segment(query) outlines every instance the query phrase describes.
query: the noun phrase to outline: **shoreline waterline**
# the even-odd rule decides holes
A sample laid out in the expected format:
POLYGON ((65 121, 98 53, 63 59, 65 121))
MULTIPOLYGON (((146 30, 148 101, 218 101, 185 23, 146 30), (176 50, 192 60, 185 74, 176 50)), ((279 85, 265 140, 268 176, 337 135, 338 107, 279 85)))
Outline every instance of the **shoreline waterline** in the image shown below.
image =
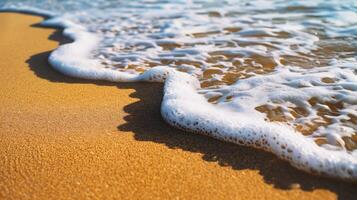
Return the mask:
MULTIPOLYGON (((302 170, 313 173, 338 178, 356 180, 357 172, 357 160, 354 156, 341 152, 327 151, 318 146, 312 141, 306 139, 287 126, 278 125, 261 121, 253 123, 248 120, 254 121, 254 118, 246 118, 229 112, 224 114, 236 116, 234 120, 222 121, 215 126, 211 126, 216 121, 214 117, 218 112, 202 98, 198 97, 193 100, 186 96, 187 89, 182 90, 181 94, 177 91, 182 87, 174 85, 179 84, 183 85, 188 82, 192 84, 191 88, 199 88, 197 81, 192 78, 187 79, 183 73, 164 67, 155 67, 146 71, 140 75, 134 75, 101 68, 101 64, 94 60, 88 58, 88 53, 96 47, 99 40, 93 35, 86 32, 85 28, 77 25, 69 21, 63 21, 57 17, 46 20, 42 24, 48 26, 56 26, 64 28, 64 34, 75 41, 70 44, 62 45, 50 55, 49 61, 55 69, 62 73, 73 77, 118 82, 147 81, 162 82, 173 74, 179 77, 173 80, 178 80, 171 88, 165 87, 164 101, 161 108, 164 118, 172 125, 179 127, 184 127, 186 130, 195 132, 200 131, 207 135, 237 144, 250 146, 263 149, 272 152, 280 158, 288 161, 294 166, 302 170), (197 104, 196 100, 202 105, 208 105, 196 110, 194 114, 189 107, 195 107, 197 104), (179 104, 175 103, 180 98, 185 97, 188 104, 183 101, 179 104), (165 98, 171 95, 178 99, 165 98), (200 123, 200 127, 196 127, 195 123, 200 123), (303 150, 305 146, 309 146, 308 150, 303 150), (177 115, 174 110, 181 110, 177 115), (188 102, 195 102, 194 106, 188 102), (203 128, 201 121, 206 125, 203 128), (258 123, 265 126, 259 127, 258 123), (333 154, 334 159, 331 159, 331 154, 333 154), (169 99, 167 104, 165 99, 169 99), (259 136, 259 140, 254 138, 259 136), (175 114, 166 114, 170 112, 175 114)), ((196 91, 191 93, 191 96, 195 96, 196 91)), ((224 112, 221 108, 219 112, 224 112)))
POLYGON ((7 28, 12 31, 14 27, 27 26, 11 34, 7 31, 1 44, 5 58, 0 59, 1 66, 9 66, 1 69, 3 80, 1 87, 1 125, 2 129, 0 151, 1 160, 5 162, 0 171, 3 182, 0 196, 18 199, 27 195, 32 195, 39 199, 58 198, 88 198, 92 197, 111 198, 117 197, 126 198, 135 198, 144 196, 156 198, 163 197, 173 198, 178 197, 186 199, 194 197, 200 198, 211 197, 229 198, 233 197, 253 199, 269 198, 280 199, 288 198, 293 199, 353 199, 356 194, 353 184, 311 176, 296 170, 284 162, 265 152, 230 144, 194 134, 188 134, 174 129, 162 122, 160 112, 161 95, 152 95, 161 92, 161 86, 156 84, 114 84, 70 78, 55 72, 47 64, 48 52, 58 45, 51 40, 59 37, 50 36, 53 30, 29 26, 41 20, 27 16, 16 15, 5 19, 14 24, 7 28), (29 64, 23 63, 31 56, 29 64), (25 48, 17 49, 20 44, 25 48))

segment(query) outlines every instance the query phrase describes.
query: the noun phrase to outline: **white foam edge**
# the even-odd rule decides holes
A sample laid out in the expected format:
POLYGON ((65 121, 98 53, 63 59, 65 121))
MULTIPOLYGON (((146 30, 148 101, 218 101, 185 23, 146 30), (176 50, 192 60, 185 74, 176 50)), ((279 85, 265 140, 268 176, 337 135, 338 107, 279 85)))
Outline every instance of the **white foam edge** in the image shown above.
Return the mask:
POLYGON ((148 81, 157 81, 162 82, 164 77, 156 76, 158 69, 151 70, 140 75, 128 73, 106 68, 97 60, 92 59, 88 56, 92 50, 96 48, 100 41, 100 39, 97 35, 88 32, 82 27, 60 18, 52 18, 41 23, 46 26, 60 26, 65 28, 63 34, 67 37, 71 38, 73 42, 68 44, 62 45, 52 52, 49 57, 49 61, 53 68, 62 73, 69 76, 80 78, 96 80, 104 80, 114 82, 125 82, 148 81))
POLYGON ((132 74, 111 69, 105 68, 100 62, 89 57, 90 52, 98 46, 100 39, 97 35, 90 33, 83 27, 54 14, 54 13, 31 7, 18 8, 12 7, 1 9, 1 11, 16 12, 22 12, 51 17, 39 24, 49 27, 57 27, 64 28, 63 35, 73 40, 72 43, 61 45, 51 53, 48 60, 52 67, 63 74, 69 76, 79 78, 95 80, 104 80, 114 82, 135 82, 140 81, 163 82, 170 69, 166 67, 160 66, 147 71, 142 74, 132 74))
POLYGON ((45 17, 55 17, 55 13, 53 12, 41 9, 40 9, 33 7, 24 6, 19 8, 20 7, 11 6, 7 6, 9 7, 0 8, 0 12, 16 12, 28 14, 44 16, 45 17))
POLYGON ((353 156, 343 151, 331 151, 318 146, 313 140, 309 140, 292 128, 285 125, 252 118, 248 116, 228 110, 224 110, 210 103, 201 95, 196 92, 199 88, 197 79, 187 74, 179 72, 173 72, 166 78, 164 89, 164 95, 161 110, 162 115, 166 122, 174 126, 187 131, 194 132, 210 136, 220 140, 231 142, 241 145, 253 147, 271 152, 280 158, 287 161, 296 168, 315 174, 354 181, 357 181, 357 159, 353 156))
MULTIPOLYGON (((164 82, 164 95, 161 107, 162 116, 166 122, 178 128, 188 131, 207 135, 217 139, 243 145, 262 149, 271 152, 280 158, 287 161, 293 166, 304 171, 331 177, 355 181, 357 180, 357 159, 348 153, 341 151, 330 151, 320 147, 315 143, 289 127, 281 124, 272 123, 250 118, 241 114, 219 108, 212 104, 208 103, 206 99, 197 92, 199 88, 198 80, 191 75, 176 71, 165 66, 153 68, 140 75, 131 74, 114 70, 104 68, 98 61, 90 59, 89 54, 97 45, 100 40, 96 35, 88 32, 82 27, 55 16, 51 15, 53 17, 41 23, 42 25, 49 26, 63 27, 65 36, 74 39, 72 43, 62 45, 51 53, 49 61, 53 68, 66 75, 79 78, 120 82, 149 81, 164 82)), ((3 9, 3 11, 31 12, 34 10, 28 9, 3 9)), ((48 14, 36 9, 33 14, 48 14)))

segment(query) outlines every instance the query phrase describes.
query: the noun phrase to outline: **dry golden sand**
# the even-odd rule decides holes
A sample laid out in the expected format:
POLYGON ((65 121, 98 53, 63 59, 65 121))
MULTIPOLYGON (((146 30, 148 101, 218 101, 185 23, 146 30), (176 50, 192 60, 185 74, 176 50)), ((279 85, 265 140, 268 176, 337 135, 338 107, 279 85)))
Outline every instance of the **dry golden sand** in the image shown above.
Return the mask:
POLYGON ((35 24, 41 21, 41 17, 18 14, 0 13, 0 195, 0 199, 140 199, 152 198, 213 199, 337 199, 357 199, 357 185, 311 176, 294 169, 284 162, 267 153, 249 148, 233 145, 202 136, 182 132, 168 126, 161 119, 159 110, 162 93, 161 84, 114 84, 103 82, 85 81, 66 77, 52 70, 47 63, 47 58, 50 51, 58 46, 59 42, 68 42, 58 30, 42 28, 35 24))

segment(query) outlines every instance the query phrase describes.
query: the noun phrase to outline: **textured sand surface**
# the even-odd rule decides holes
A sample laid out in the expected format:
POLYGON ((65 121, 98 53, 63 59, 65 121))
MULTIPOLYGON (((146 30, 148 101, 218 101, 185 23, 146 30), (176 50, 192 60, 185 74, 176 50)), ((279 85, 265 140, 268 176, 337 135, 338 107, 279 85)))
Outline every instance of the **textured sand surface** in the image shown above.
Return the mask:
POLYGON ((20 14, 0 13, 0 195, 0 199, 146 199, 154 198, 205 199, 357 199, 357 185, 311 176, 294 169, 284 162, 267 153, 218 141, 202 136, 181 132, 170 127, 162 121, 159 111, 162 88, 161 84, 116 84, 78 80, 66 77, 52 70, 47 63, 48 53, 60 43, 70 42, 61 36, 61 32, 36 25, 43 18, 20 14))

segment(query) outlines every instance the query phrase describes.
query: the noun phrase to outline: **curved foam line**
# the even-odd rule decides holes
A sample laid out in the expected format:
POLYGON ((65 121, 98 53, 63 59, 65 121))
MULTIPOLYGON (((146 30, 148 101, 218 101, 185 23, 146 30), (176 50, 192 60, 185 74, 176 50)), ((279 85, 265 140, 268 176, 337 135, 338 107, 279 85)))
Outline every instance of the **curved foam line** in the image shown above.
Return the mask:
POLYGON ((20 8, 14 7, 8 7, 4 8, 0 8, 0 12, 17 12, 27 14, 37 15, 47 17, 54 17, 55 15, 55 13, 41 9, 39 9, 32 7, 24 7, 20 8))
POLYGON ((88 56, 93 49, 98 46, 100 39, 96 35, 89 33, 82 27, 68 21, 62 20, 59 18, 55 18, 44 21, 42 24, 46 26, 65 27, 63 34, 73 40, 74 42, 60 46, 50 54, 49 61, 53 68, 66 75, 79 78, 97 80, 104 80, 114 82, 133 82, 140 81, 163 82, 167 75, 171 69, 164 67, 156 67, 149 70, 140 75, 136 74, 131 74, 110 69, 105 68, 103 65, 96 60, 90 59, 88 56))
MULTIPOLYGON (((87 32, 83 28, 72 23, 58 18, 53 18, 42 23, 43 24, 49 26, 65 27, 64 34, 74 40, 73 43, 62 45, 51 53, 49 61, 53 68, 66 75, 80 78, 112 81, 117 82, 149 81, 164 82, 164 95, 161 110, 162 115, 166 122, 176 127, 189 131, 204 134, 222 140, 266 150, 272 152, 280 158, 289 161, 292 165, 301 170, 327 176, 357 181, 357 159, 351 155, 343 152, 333 151, 329 151, 320 147, 292 129, 286 126, 279 124, 269 123, 262 120, 253 119, 238 113, 234 113, 217 107, 207 102, 202 96, 197 93, 199 86, 198 80, 190 75, 176 71, 167 67, 156 67, 151 69, 140 75, 136 75, 103 68, 100 63, 89 58, 89 53, 96 47, 100 40, 96 35, 87 32)), ((18 9, 15 11, 22 11, 18 9)))
POLYGON ((330 151, 320 147, 314 142, 305 138, 291 128, 280 124, 271 123, 260 120, 248 118, 241 114, 225 111, 207 102, 206 99, 197 93, 197 82, 194 78, 180 72, 176 72, 170 74, 165 82, 163 102, 162 101, 161 111, 163 118, 170 124, 178 128, 207 135, 218 139, 265 150, 273 153, 282 159, 286 160, 295 167, 304 171, 326 176, 351 180, 357 180, 357 159, 351 155, 337 151, 330 151))
POLYGON ((50 54, 49 61, 52 66, 57 70, 62 73, 66 75, 80 78, 112 81, 115 82, 125 82, 138 81, 138 76, 113 70, 107 69, 101 66, 101 64, 97 61, 88 59, 87 56, 92 49, 96 46, 98 42, 98 38, 93 35, 89 33, 81 32, 75 29, 66 29, 65 33, 68 37, 68 35, 74 35, 77 37, 71 37, 75 42, 61 46, 50 54))

